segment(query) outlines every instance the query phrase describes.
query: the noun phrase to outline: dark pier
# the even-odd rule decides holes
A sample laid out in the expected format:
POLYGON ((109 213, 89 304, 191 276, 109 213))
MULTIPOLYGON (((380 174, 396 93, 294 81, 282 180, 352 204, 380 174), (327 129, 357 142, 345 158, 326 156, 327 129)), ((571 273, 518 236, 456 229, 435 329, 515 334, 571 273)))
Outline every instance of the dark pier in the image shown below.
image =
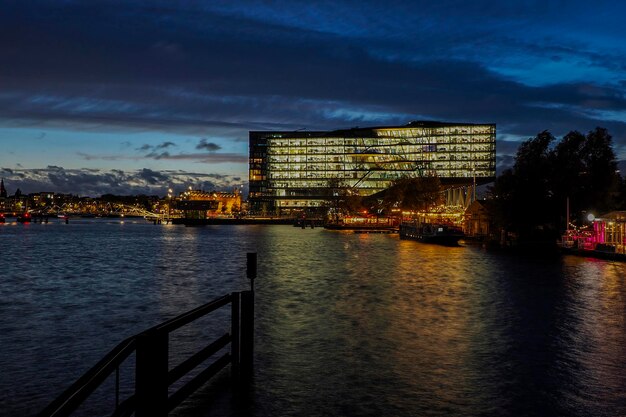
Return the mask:
POLYGON ((120 343, 53 401, 40 413, 38 417, 55 417, 70 416, 110 377, 115 376, 114 400, 116 405, 112 416, 164 417, 229 364, 233 388, 244 387, 252 376, 254 323, 254 280, 257 274, 256 253, 247 253, 247 276, 250 280, 252 290, 230 293, 126 339, 120 343), (231 307, 230 332, 224 334, 173 368, 169 370, 169 337, 172 332, 228 305, 231 307), (134 353, 135 359, 135 381, 134 394, 122 399, 120 395, 120 368, 134 353), (207 360, 221 351, 221 355, 170 395, 168 391, 170 386, 192 372, 207 360))

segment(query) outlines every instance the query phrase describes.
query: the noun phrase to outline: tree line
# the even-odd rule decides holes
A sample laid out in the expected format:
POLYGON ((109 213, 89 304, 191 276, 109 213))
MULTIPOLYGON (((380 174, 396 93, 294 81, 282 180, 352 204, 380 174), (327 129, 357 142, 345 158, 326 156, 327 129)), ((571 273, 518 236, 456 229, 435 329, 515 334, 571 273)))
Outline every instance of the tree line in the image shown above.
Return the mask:
POLYGON ((589 214, 599 215, 626 207, 626 189, 624 181, 619 173, 611 136, 605 128, 599 127, 585 134, 573 130, 558 140, 549 131, 544 131, 522 143, 516 153, 513 166, 500 174, 489 191, 489 196, 493 203, 493 213, 495 225, 517 235, 520 240, 554 239, 566 228, 567 204, 569 200, 570 222, 581 224, 589 214))

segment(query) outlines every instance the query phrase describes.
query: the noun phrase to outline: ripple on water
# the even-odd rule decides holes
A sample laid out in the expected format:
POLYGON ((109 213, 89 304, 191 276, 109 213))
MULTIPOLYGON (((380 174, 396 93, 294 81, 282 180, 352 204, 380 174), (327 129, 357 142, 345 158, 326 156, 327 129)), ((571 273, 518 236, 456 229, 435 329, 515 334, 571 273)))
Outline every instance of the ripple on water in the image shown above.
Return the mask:
MULTIPOLYGON (((11 415, 34 414, 118 342, 136 332, 227 292, 248 288, 244 267, 246 251, 259 252, 256 309, 255 383, 250 406, 239 406, 256 416, 295 415, 494 415, 626 415, 626 321, 626 269, 625 264, 569 258, 548 261, 494 254, 472 247, 448 248, 403 241, 392 235, 361 235, 277 226, 191 228, 94 221, 73 224, 1 228, 0 250, 6 261, 0 283, 0 408, 11 415)), ((227 312, 173 336, 172 363, 198 347, 197 338, 206 336, 228 316, 227 312)), ((217 415, 232 413, 227 402, 218 402, 217 415)), ((105 391, 84 414, 89 415, 107 395, 105 391)), ((202 406, 202 400, 195 399, 186 406, 202 406)))

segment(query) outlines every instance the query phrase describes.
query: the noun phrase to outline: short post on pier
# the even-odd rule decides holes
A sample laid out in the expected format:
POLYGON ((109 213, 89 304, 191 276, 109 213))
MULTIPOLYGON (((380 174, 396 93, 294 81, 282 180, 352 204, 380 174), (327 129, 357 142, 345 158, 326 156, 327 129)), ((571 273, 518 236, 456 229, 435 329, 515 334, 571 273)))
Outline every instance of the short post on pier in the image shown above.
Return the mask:
POLYGON ((250 281, 251 291, 232 292, 231 315, 231 355, 232 375, 234 379, 238 384, 247 382, 252 375, 253 355, 254 323, 254 280, 257 275, 257 253, 247 253, 246 276, 250 281))

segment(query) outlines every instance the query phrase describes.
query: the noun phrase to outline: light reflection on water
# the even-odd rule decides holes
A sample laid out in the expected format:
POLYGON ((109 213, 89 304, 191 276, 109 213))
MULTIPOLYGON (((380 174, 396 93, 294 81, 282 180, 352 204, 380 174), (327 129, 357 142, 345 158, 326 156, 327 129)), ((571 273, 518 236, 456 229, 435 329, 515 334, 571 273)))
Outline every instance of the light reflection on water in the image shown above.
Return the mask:
MULTIPOLYGON (((5 261, 0 287, 0 389, 0 409, 18 415, 36 412, 119 341, 151 325, 231 291, 247 288, 244 267, 246 251, 259 251, 259 277, 257 281, 255 380, 250 406, 219 404, 214 414, 293 415, 626 415, 626 282, 626 264, 567 257, 560 259, 518 258, 473 247, 447 248, 399 240, 397 236, 356 234, 276 226, 190 228, 127 223, 123 224, 99 222, 0 227, 0 249, 5 261)), ((183 349, 192 349, 196 335, 207 333, 194 327, 181 336, 183 349)), ((192 414, 204 415, 202 400, 196 396, 184 409, 192 414)), ((209 322, 217 327, 224 315, 209 322)))

